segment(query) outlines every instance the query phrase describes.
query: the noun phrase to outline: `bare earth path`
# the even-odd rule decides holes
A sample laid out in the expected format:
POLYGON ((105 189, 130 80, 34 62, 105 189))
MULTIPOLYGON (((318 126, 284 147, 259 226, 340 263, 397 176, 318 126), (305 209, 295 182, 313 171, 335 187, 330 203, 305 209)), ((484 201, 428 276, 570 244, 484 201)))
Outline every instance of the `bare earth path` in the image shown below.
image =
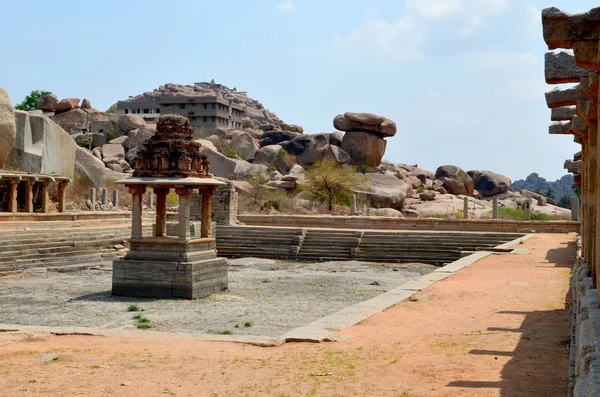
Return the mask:
POLYGON ((565 303, 570 269, 575 255, 574 235, 536 235, 517 248, 530 248, 528 255, 492 255, 417 294, 417 301, 403 302, 343 332, 346 341, 322 344, 286 344, 272 349, 231 343, 205 342, 183 337, 108 337, 31 335, 7 332, 0 334, 0 396, 250 396, 259 395, 282 396, 483 396, 523 397, 566 396, 566 380, 568 361, 568 327, 565 303), (60 359, 44 363, 36 354, 57 353, 60 359))

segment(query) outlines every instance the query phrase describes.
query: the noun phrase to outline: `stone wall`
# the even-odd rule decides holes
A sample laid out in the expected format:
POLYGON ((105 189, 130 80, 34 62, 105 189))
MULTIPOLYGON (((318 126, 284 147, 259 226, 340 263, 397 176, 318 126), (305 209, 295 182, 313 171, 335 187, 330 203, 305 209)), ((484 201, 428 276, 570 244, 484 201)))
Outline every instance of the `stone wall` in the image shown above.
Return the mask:
POLYGON ((593 288, 592 279, 589 275, 588 264, 581 255, 580 244, 579 240, 578 260, 573 270, 571 281, 571 294, 572 302, 570 310, 571 322, 571 335, 569 369, 569 396, 577 397, 600 396, 600 309, 598 305, 597 290, 593 288))
MULTIPOLYGON (((238 223, 237 215, 238 211, 238 193, 232 183, 228 182, 226 186, 217 189, 212 198, 212 221, 218 224, 230 225, 234 225, 238 223)), ((200 221, 202 208, 201 199, 201 195, 196 192, 191 195, 190 220, 200 221)))
POLYGON ((438 231, 464 231, 487 232, 526 233, 567 233, 579 231, 579 222, 567 221, 530 221, 526 222, 498 220, 482 220, 478 219, 460 220, 424 218, 400 218, 353 216, 324 216, 302 215, 276 215, 238 214, 238 221, 249 226, 298 227, 308 227, 361 230, 415 230, 438 231))

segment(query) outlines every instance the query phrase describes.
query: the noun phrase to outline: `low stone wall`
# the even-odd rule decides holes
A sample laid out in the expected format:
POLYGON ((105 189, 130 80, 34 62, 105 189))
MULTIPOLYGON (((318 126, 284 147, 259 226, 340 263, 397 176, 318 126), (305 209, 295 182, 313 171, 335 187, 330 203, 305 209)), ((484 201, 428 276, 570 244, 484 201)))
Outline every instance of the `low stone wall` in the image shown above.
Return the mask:
POLYGON ((131 218, 131 212, 127 211, 121 211, 117 212, 91 212, 69 213, 19 213, 15 214, 7 213, 0 213, 0 222, 27 222, 50 221, 72 221, 95 220, 126 219, 131 218))
POLYGON ((408 219, 404 218, 349 216, 310 216, 238 214, 238 221, 249 226, 302 227, 366 230, 412 230, 445 231, 501 232, 520 233, 567 233, 579 231, 579 222, 565 221, 535 221, 523 222, 500 220, 463 220, 416 218, 408 219))
POLYGON ((591 397, 600 395, 600 309, 598 305, 597 290, 592 288, 592 278, 588 276, 588 265, 581 256, 582 251, 578 250, 578 260, 575 266, 571 280, 571 292, 572 304, 570 309, 571 321, 571 336, 569 370, 569 397, 591 397))

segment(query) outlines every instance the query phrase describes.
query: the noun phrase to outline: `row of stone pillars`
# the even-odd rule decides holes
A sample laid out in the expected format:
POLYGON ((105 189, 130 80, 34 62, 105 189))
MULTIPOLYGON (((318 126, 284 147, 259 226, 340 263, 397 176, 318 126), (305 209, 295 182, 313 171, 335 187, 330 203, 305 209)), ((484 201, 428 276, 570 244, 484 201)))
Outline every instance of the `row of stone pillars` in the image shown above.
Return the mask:
POLYGON ((598 120, 598 114, 600 58, 600 15, 598 8, 583 14, 569 15, 555 8, 549 8, 542 12, 544 38, 549 50, 562 49, 572 49, 574 55, 564 52, 550 52, 545 55, 545 75, 547 84, 580 83, 576 86, 563 89, 554 89, 546 94, 547 105, 551 110, 551 118, 553 122, 549 130, 550 134, 573 135, 573 141, 581 145, 581 151, 565 162, 565 168, 574 174, 574 186, 580 190, 581 208, 574 206, 572 212, 579 212, 581 221, 582 256, 588 264, 595 289, 599 275, 600 246, 596 238, 600 233, 600 203, 598 187, 600 183, 600 177, 598 160, 600 155, 598 120))
POLYGON ((21 184, 24 188, 24 195, 23 199, 24 203, 23 213, 34 213, 34 191, 39 188, 40 202, 41 206, 40 210, 43 214, 48 212, 49 192, 50 183, 56 182, 58 190, 58 212, 65 212, 66 208, 66 191, 68 184, 72 181, 68 178, 58 177, 52 177, 44 175, 22 175, 18 174, 10 175, 0 174, 0 179, 5 180, 8 186, 8 212, 13 213, 18 213, 18 188, 21 184))
MULTIPOLYGON (((191 197, 194 189, 187 187, 177 187, 174 192, 178 195, 179 203, 179 221, 178 238, 183 239, 188 239, 191 237, 190 230, 190 219, 191 197)), ((142 238, 142 219, 143 197, 146 191, 146 186, 141 185, 129 186, 129 191, 132 195, 132 239, 138 239, 142 238)), ((154 237, 167 237, 167 230, 166 223, 167 219, 166 210, 166 198, 170 191, 170 188, 158 187, 153 187, 153 192, 156 197, 156 226, 154 232, 154 237)), ((212 238, 211 225, 211 213, 212 211, 211 198, 217 188, 213 186, 206 186, 199 189, 202 201, 201 224, 200 238, 212 238)))
MULTIPOLYGON (((109 202, 108 196, 109 197, 108 189, 102 188, 100 191, 100 203, 103 205, 107 205, 109 202)), ((92 204, 92 208, 94 208, 96 204, 97 194, 97 188, 90 188, 89 199, 92 204)), ((118 191, 112 191, 112 198, 111 202, 113 207, 118 208, 119 204, 119 196, 118 191)))

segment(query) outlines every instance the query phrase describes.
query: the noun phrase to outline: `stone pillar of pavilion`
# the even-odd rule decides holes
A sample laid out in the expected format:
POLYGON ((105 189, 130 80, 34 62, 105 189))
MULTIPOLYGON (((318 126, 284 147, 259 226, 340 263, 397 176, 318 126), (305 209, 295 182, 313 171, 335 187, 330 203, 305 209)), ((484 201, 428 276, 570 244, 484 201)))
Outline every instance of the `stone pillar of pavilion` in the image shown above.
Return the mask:
POLYGON ((207 158, 199 153, 200 144, 193 141, 193 135, 188 119, 181 116, 167 115, 161 117, 157 124, 157 133, 147 141, 135 160, 134 175, 118 182, 128 187, 133 199, 132 214, 132 234, 129 253, 124 258, 113 261, 112 294, 126 296, 197 299, 228 288, 227 266, 225 259, 217 257, 215 240, 210 231, 211 219, 211 197, 217 188, 225 184, 209 175, 209 163, 207 158), (152 236, 143 236, 142 217, 143 195, 150 188, 156 195, 156 226, 152 236), (179 234, 175 237, 167 237, 166 222, 166 196, 173 190, 179 197, 179 234), (199 191, 202 197, 201 235, 197 238, 190 235, 190 206, 194 191, 199 191))
POLYGON ((597 170, 598 166, 598 151, 600 147, 598 143, 598 72, 600 72, 600 53, 599 49, 600 31, 600 8, 593 9, 586 13, 570 15, 555 8, 549 8, 542 11, 542 19, 544 31, 544 38, 550 50, 559 49, 573 49, 576 67, 590 69, 594 72, 582 75, 579 89, 580 93, 584 98, 579 98, 577 102, 576 116, 572 119, 570 129, 579 132, 578 140, 582 142, 582 161, 581 188, 582 206, 581 213, 583 218, 581 232, 584 243, 582 251, 586 260, 596 288, 600 274, 599 268, 600 244, 595 244, 600 232, 600 212, 598 194, 598 190, 600 174, 597 170), (585 134, 581 133, 584 123, 586 127, 585 134))

